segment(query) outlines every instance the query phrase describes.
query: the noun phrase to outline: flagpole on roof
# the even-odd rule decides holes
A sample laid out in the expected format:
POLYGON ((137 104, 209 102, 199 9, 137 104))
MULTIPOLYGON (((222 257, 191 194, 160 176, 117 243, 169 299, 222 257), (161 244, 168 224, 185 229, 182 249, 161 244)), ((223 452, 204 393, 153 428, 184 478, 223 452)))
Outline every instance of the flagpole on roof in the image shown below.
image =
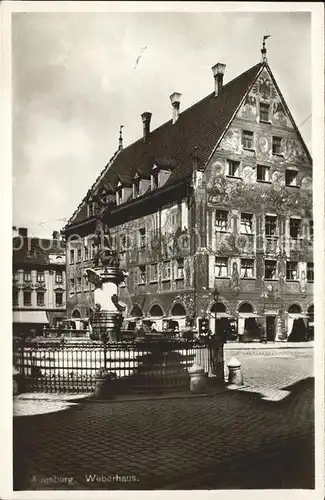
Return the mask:
POLYGON ((267 62, 267 56, 266 58, 267 51, 265 41, 272 35, 264 35, 263 38, 261 53, 262 53, 262 62, 267 62))

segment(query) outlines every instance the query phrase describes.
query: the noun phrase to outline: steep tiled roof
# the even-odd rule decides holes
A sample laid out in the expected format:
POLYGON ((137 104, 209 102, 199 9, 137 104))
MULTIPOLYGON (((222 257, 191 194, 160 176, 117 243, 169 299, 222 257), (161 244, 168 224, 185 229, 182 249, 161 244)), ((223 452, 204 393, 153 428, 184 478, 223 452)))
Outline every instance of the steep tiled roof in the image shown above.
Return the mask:
MULTIPOLYGON (((155 162, 159 165, 169 165, 172 171, 165 186, 188 179, 192 175, 194 153, 198 155, 200 165, 204 166, 219 141, 222 137, 242 100, 250 88, 262 67, 264 63, 259 63, 228 83, 223 86, 221 91, 217 97, 212 93, 181 113, 175 124, 171 120, 149 133, 148 140, 144 143, 142 138, 120 151, 115 157, 102 177, 101 182, 109 183, 112 187, 116 187, 119 179, 124 179, 129 183, 133 178, 136 171, 147 178, 155 162)), ((86 212, 82 211, 75 218, 71 218, 67 226, 73 222, 82 221, 86 212)))
MULTIPOLYGON (((50 262, 50 255, 65 256, 65 249, 63 241, 43 238, 24 238, 22 242, 21 237, 13 237, 13 266, 24 265, 28 264, 29 266, 36 265, 48 265, 55 262, 50 262)), ((61 260, 60 261, 60 265, 62 265, 61 260)))

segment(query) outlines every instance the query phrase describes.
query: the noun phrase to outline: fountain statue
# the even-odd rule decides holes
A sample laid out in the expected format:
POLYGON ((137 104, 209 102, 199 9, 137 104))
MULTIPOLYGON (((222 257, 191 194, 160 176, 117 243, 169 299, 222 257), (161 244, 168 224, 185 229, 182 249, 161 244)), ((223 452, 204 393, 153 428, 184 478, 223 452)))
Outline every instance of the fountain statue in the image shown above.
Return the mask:
POLYGON ((86 268, 85 271, 89 282, 95 285, 94 299, 95 307, 95 311, 92 316, 91 323, 94 337, 99 339, 106 343, 118 341, 120 336, 120 331, 123 319, 122 311, 126 308, 118 302, 118 285, 125 280, 127 276, 127 272, 121 269, 117 251, 113 247, 109 229, 104 219, 106 205, 100 204, 96 217, 95 243, 96 249, 94 263, 94 268, 86 268))

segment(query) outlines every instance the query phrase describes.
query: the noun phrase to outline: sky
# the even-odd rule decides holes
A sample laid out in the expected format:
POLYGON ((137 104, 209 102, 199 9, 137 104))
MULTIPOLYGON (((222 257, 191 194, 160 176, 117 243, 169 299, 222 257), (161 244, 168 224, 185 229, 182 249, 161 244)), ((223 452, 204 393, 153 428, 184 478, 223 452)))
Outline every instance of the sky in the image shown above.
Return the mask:
POLYGON ((124 147, 130 144, 142 136, 141 112, 148 111, 152 113, 151 126, 152 130, 171 118, 170 94, 176 91, 181 93, 181 111, 215 90, 211 67, 218 62, 226 63, 224 84, 260 61, 262 35, 272 35, 267 41, 268 62, 307 146, 311 152, 311 37, 310 14, 301 12, 281 13, 217 13, 109 13, 13 13, 12 22, 13 143, 13 225, 28 228, 30 236, 50 237, 54 230, 60 230, 71 216, 118 146, 119 125, 123 125, 124 147))

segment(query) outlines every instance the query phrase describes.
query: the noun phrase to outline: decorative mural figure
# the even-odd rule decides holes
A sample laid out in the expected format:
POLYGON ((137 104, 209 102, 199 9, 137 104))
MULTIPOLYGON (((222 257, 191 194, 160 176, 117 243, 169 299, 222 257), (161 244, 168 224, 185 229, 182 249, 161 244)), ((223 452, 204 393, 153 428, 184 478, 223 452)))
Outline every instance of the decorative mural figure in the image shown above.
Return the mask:
POLYGON ((293 162, 298 161, 303 163, 308 161, 307 156, 302 147, 296 140, 287 138, 283 140, 284 152, 285 160, 293 162))
POLYGON ((300 285, 300 289, 302 293, 305 293, 306 291, 306 275, 305 271, 302 271, 301 274, 300 285))
POLYGON ((256 97, 253 95, 249 94, 246 98, 243 106, 240 113, 241 116, 248 119, 255 119, 257 115, 257 106, 256 97))
POLYGON ((241 152, 241 135, 239 130, 237 129, 230 129, 225 135, 221 142, 220 147, 220 149, 237 152, 241 152))
POLYGON ((265 160, 269 159, 270 154, 271 150, 270 143, 271 145, 271 140, 267 137, 263 135, 258 140, 258 155, 259 159, 263 159, 265 160))
POLYGON ((279 101, 273 103, 273 119, 281 125, 283 126, 287 126, 291 125, 290 120, 287 118, 285 110, 282 103, 279 101))
POLYGON ((308 176, 307 176, 303 178, 301 182, 301 188, 304 189, 308 190, 312 190, 312 178, 308 176))
POLYGON ((238 292, 240 289, 240 277, 239 275, 237 262, 234 262, 232 268, 232 273, 230 283, 230 287, 233 291, 238 292))
POLYGON ((212 163, 211 168, 211 174, 218 175, 223 175, 225 170, 224 164, 219 161, 216 161, 212 163))
POLYGON ((213 184, 210 188, 210 191, 208 195, 208 202, 214 204, 212 203, 217 204, 226 202, 230 199, 229 198, 226 188, 227 188, 227 184, 226 180, 222 177, 217 177, 216 179, 215 177, 213 184))
POLYGON ((251 183, 255 182, 254 181, 254 172, 253 168, 249 166, 245 166, 243 170, 243 176, 244 182, 251 183))

